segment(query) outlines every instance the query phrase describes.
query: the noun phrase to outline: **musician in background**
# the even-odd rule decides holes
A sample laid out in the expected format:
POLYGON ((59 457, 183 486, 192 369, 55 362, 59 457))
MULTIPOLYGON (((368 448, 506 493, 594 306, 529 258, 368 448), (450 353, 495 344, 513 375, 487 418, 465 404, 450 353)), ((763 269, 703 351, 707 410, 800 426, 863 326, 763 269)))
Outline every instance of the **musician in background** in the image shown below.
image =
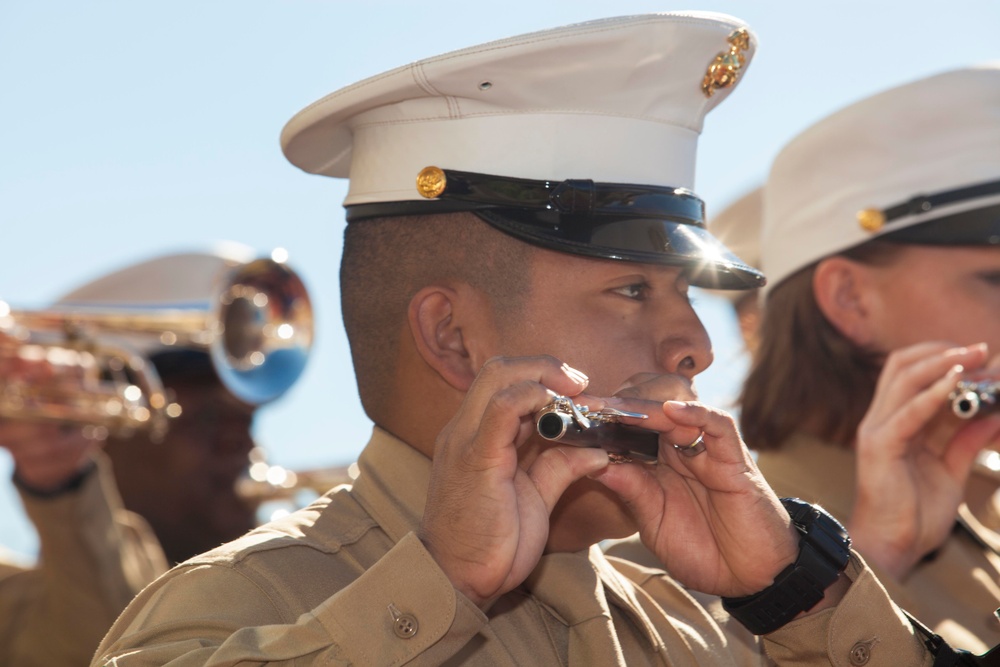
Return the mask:
POLYGON ((226 389, 215 372, 208 354, 194 350, 159 352, 152 360, 165 386, 182 409, 181 415, 174 419, 161 442, 152 442, 141 431, 124 438, 109 438, 104 449, 112 461, 118 486, 126 508, 141 515, 152 527, 170 563, 174 564, 240 536, 256 525, 256 508, 235 493, 237 480, 247 472, 250 451, 254 448, 252 426, 256 407, 242 402, 226 389))
MULTIPOLYGON (((740 197, 708 220, 708 228, 736 254, 753 266, 761 267, 760 238, 763 213, 762 209, 763 187, 761 186, 740 197)), ((984 526, 994 531, 1000 530, 1000 473, 996 462, 999 457, 990 450, 985 450, 980 456, 966 485, 965 502, 971 512, 984 526)), ((759 327, 762 314, 760 306, 760 290, 727 291, 721 290, 711 290, 712 294, 728 301, 732 306, 746 349, 752 357, 758 346, 759 327)))
POLYGON ((1000 626, 992 613, 1000 604, 1000 564, 997 535, 981 526, 962 502, 977 453, 1000 439, 1000 419, 996 415, 965 422, 951 413, 949 397, 961 377, 993 377, 1000 341, 1000 67, 990 66, 946 72, 874 95, 824 119, 792 140, 777 156, 763 194, 762 266, 769 279, 757 354, 742 395, 742 432, 749 446, 759 451, 758 466, 778 492, 820 503, 846 523, 857 547, 901 606, 915 614, 952 643, 980 652, 1000 642, 1000 626), (935 499, 917 489, 920 483, 938 489, 935 499))
POLYGON ((96 441, 83 436, 80 428, 47 423, 23 422, 0 418, 0 444, 11 453, 14 464, 14 482, 27 514, 39 536, 38 564, 32 568, 13 563, 0 563, 0 664, 24 667, 87 664, 106 629, 138 591, 166 569, 167 563, 152 530, 140 517, 124 509, 106 457, 100 454, 96 441))
MULTIPOLYGON (((160 377, 171 401, 180 407, 180 414, 170 419, 165 434, 156 435, 142 428, 104 438, 99 426, 85 425, 0 417, 0 444, 11 452, 15 465, 14 480, 41 541, 38 564, 33 570, 11 566, 0 569, 0 664, 22 665, 87 664, 103 634, 132 597, 169 566, 239 536, 255 525, 255 507, 236 495, 236 482, 246 472, 253 443, 251 428, 256 407, 236 398, 219 379, 208 354, 200 348, 169 346, 125 333, 119 339, 141 351, 160 377)), ((158 257, 123 269, 86 284, 59 300, 57 306, 134 307, 143 305, 188 304, 204 301, 220 274, 249 258, 245 249, 230 246, 212 253, 188 253, 158 257)), ((51 365, 0 356, 0 364, 6 363, 0 383, 43 383, 54 375, 51 365)), ((75 368, 60 368, 62 383, 72 382, 75 368)))
MULTIPOLYGON (((171 419, 163 437, 151 441, 149 432, 137 428, 131 435, 109 436, 105 449, 113 465, 125 507, 141 515, 152 527, 171 565, 239 536, 255 525, 255 507, 236 496, 236 482, 249 466, 249 454, 254 445, 251 430, 256 407, 236 398, 220 380, 208 352, 202 347, 164 345, 157 337, 125 335, 125 339, 151 360, 171 400, 181 407, 180 415, 171 419)), ((60 307, 84 304, 97 309, 144 305, 152 310, 207 302, 225 272, 254 259, 254 251, 240 244, 225 244, 211 252, 194 252, 163 255, 120 269, 81 286, 58 300, 60 307)))

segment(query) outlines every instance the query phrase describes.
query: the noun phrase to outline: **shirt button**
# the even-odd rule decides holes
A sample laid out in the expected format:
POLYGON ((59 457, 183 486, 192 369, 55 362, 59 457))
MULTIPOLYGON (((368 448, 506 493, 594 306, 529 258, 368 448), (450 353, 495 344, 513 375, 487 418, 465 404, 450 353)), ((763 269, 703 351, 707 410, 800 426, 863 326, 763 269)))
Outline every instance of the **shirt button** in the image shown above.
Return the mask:
POLYGON ((859 667, 865 665, 869 662, 871 655, 871 644, 866 642, 857 642, 852 648, 850 652, 850 662, 851 664, 859 667))
POLYGON ((406 639, 413 637, 417 633, 419 625, 415 617, 409 614, 401 614, 394 619, 393 629, 396 635, 401 638, 406 639))

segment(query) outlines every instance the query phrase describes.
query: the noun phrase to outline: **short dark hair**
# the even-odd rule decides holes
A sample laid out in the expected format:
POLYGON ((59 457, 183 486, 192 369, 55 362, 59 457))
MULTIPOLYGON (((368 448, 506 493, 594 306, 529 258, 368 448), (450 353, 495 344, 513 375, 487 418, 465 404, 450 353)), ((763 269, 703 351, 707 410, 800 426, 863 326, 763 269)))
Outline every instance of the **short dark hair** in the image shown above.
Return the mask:
POLYGON ((374 420, 390 391, 401 335, 405 331, 409 302, 417 291, 436 282, 452 280, 465 282, 487 295, 496 313, 510 315, 520 307, 530 284, 527 268, 533 247, 493 228, 472 213, 450 213, 430 215, 375 218, 351 223, 346 228, 340 278, 342 311, 362 403, 369 417, 374 420))

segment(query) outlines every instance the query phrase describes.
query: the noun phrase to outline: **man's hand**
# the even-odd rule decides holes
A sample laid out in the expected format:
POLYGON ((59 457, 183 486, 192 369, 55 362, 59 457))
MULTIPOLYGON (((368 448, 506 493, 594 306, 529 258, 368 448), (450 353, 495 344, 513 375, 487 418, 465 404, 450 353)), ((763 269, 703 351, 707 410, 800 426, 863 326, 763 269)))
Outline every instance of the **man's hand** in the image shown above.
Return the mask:
POLYGON ((883 367, 871 406, 859 426, 857 437, 857 487, 854 510, 847 527, 859 552, 897 578, 903 578, 921 558, 944 543, 953 526, 966 483, 978 452, 1000 436, 1000 416, 992 416, 965 423, 945 411, 946 399, 963 372, 982 368, 987 358, 986 346, 957 347, 943 342, 925 342, 891 353, 883 367))
MULTIPOLYGON (((88 465, 92 454, 99 446, 98 442, 84 437, 79 426, 0 417, 0 448, 8 449, 13 457, 17 479, 34 491, 45 492, 60 488, 88 465)), ((75 367, 56 369, 44 360, 25 360, 14 354, 1 354, 0 359, 0 388, 8 383, 51 383, 56 380, 74 386, 79 384, 79 369, 75 367)))
POLYGON ((643 377, 616 393, 609 406, 650 415, 640 426, 661 432, 657 465, 615 465, 594 476, 621 497, 637 520, 641 540, 661 560, 673 577, 691 588, 711 594, 734 597, 756 593, 773 583, 774 577, 797 557, 799 538, 786 511, 763 478, 737 433, 733 419, 727 414, 695 402, 661 401, 665 395, 680 397, 693 395, 683 379, 676 376, 643 377), (685 447, 702 435, 706 451, 687 457, 673 445, 685 447))
POLYGON ((480 607, 519 585, 538 564, 548 537, 550 511, 569 484, 608 465, 608 456, 604 450, 558 446, 546 449, 524 469, 518 463, 518 448, 534 433, 534 415, 556 395, 577 396, 589 383, 584 375, 549 356, 513 359, 494 358, 484 365, 457 414, 442 431, 436 442, 427 503, 418 535, 455 587, 480 607))
POLYGON ((17 479, 33 491, 45 492, 60 488, 80 472, 90 463, 93 453, 101 443, 84 437, 79 427, 71 426, 65 427, 52 423, 33 422, 17 420, 0 419, 0 446, 9 450, 13 457, 17 479))

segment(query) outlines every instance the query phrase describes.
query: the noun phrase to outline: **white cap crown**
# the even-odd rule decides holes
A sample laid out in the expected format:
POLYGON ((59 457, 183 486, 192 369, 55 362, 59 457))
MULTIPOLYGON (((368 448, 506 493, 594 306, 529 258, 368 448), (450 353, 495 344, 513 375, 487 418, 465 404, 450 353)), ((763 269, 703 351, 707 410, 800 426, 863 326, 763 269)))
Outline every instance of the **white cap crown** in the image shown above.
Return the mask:
POLYGON ((769 280, 769 289, 797 271, 825 257, 880 237, 915 243, 960 244, 1000 243, 1000 225, 994 232, 981 225, 972 230, 957 215, 1000 203, 1000 188, 992 194, 973 190, 955 197, 945 194, 1000 180, 1000 62, 942 73, 879 93, 847 107, 812 126, 790 142, 776 157, 764 192, 763 268, 769 280), (929 232, 929 223, 946 223, 929 232))
POLYGON ((344 88, 307 107, 288 122, 280 138, 287 159, 307 172, 351 179, 346 205, 420 199, 414 184, 417 173, 426 166, 531 179, 575 179, 692 188, 696 145, 705 114, 729 94, 728 86, 702 92, 708 68, 718 56, 731 54, 747 67, 757 43, 742 21, 725 15, 706 13, 664 13, 597 20, 492 42, 416 62, 344 88), (744 43, 737 49, 726 40, 736 31, 743 31, 744 43))

